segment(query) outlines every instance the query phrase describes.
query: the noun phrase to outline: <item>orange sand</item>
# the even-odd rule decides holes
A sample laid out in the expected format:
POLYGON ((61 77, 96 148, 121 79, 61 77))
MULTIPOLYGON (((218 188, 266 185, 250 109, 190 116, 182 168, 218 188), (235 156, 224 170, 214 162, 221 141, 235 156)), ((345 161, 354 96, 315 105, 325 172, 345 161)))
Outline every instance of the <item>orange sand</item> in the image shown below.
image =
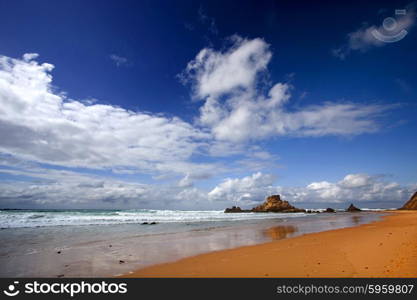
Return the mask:
POLYGON ((295 237, 253 246, 247 246, 228 250, 218 251, 187 258, 175 262, 146 267, 126 276, 127 277, 417 277, 417 211, 397 211, 391 215, 385 217, 380 221, 355 227, 334 230, 295 237))

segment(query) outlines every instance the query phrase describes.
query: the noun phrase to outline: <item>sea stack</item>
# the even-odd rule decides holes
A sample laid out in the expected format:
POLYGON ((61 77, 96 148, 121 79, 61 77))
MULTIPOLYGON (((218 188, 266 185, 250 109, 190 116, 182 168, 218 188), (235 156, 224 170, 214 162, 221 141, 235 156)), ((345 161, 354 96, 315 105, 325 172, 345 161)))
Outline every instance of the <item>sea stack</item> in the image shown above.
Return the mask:
POLYGON ((240 207, 234 206, 231 208, 226 208, 224 212, 227 213, 235 213, 244 212, 240 207))
POLYGON ((291 205, 290 205, 288 201, 284 201, 280 199, 280 195, 273 195, 268 197, 267 197, 266 201, 262 204, 253 208, 251 212, 306 212, 304 211, 306 210, 297 208, 291 205))
POLYGON ((350 206, 345 210, 348 212, 358 212, 362 210, 356 207, 352 204, 350 204, 350 206))
POLYGON ((403 210, 417 210, 417 192, 415 192, 407 202, 400 208, 403 210))
POLYGON ((280 195, 273 195, 268 197, 267 197, 265 202, 264 203, 249 210, 243 209, 239 208, 241 207, 234 206, 231 208, 226 208, 224 212, 227 213, 254 212, 281 212, 285 213, 294 212, 306 212, 304 209, 300 209, 290 205, 288 201, 284 201, 280 199, 280 195))

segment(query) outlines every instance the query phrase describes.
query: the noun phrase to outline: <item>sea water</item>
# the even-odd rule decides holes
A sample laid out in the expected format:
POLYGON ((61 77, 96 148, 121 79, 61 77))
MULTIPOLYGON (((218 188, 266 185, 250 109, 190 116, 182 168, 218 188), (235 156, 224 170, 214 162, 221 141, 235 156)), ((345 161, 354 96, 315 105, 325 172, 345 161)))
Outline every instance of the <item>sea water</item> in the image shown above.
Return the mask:
POLYGON ((207 252, 266 242, 295 236, 307 233, 358 225, 376 220, 385 213, 372 211, 357 213, 322 213, 318 214, 296 213, 225 213, 221 211, 139 210, 0 210, 0 277, 11 277, 79 277, 112 276, 124 274, 136 269, 158 263, 173 261, 185 257, 207 252))

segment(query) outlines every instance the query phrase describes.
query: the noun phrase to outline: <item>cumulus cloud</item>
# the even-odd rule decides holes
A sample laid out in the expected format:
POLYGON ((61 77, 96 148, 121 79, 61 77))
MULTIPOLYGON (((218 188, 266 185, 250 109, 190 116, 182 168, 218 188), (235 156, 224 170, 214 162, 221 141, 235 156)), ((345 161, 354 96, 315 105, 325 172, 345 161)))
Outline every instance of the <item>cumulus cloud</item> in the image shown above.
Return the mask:
POLYGON ((200 50, 195 59, 189 62, 182 75, 183 80, 191 84, 194 97, 203 101, 197 123, 210 129, 216 140, 237 143, 266 138, 272 136, 319 136, 332 135, 351 136, 366 133, 372 133, 379 129, 377 118, 388 106, 373 104, 358 104, 346 102, 340 103, 328 102, 299 109, 291 109, 290 102, 292 85, 285 83, 277 83, 272 86, 265 95, 263 91, 265 87, 259 79, 267 70, 267 66, 272 56, 269 46, 264 40, 258 38, 249 40, 234 35, 231 47, 222 52, 207 48, 200 50))
POLYGON ((278 185, 276 176, 259 172, 240 178, 226 178, 211 190, 207 190, 193 186, 194 177, 190 175, 184 176, 177 185, 164 184, 160 185, 131 182, 101 175, 83 174, 74 171, 45 168, 33 163, 24 162, 9 156, 3 156, 1 161, 0 174, 5 174, 10 177, 8 181, 0 181, 0 207, 34 207, 67 208, 81 207, 90 208, 134 208, 138 207, 160 209, 223 209, 227 206, 238 205, 247 208, 253 207, 264 201, 267 196, 274 194, 280 194, 283 199, 302 207, 321 207, 331 205, 336 207, 345 206, 350 201, 364 208, 372 203, 379 207, 400 207, 411 195, 417 188, 417 184, 403 185, 390 181, 384 175, 373 176, 366 174, 349 174, 337 182, 323 181, 311 183, 305 186, 297 187, 287 187, 278 185))
POLYGON ((232 202, 241 205, 241 204, 246 205, 256 203, 263 200, 264 198, 273 187, 272 185, 276 178, 269 174, 265 174, 258 172, 253 175, 241 178, 230 178, 226 179, 209 192, 208 195, 209 199, 213 201, 232 202))
POLYGON ((12 207, 31 208, 35 207, 64 208, 84 207, 89 208, 134 208, 138 207, 160 209, 194 208, 198 207, 203 208, 208 206, 206 193, 193 187, 179 187, 167 185, 160 186, 149 184, 143 184, 135 182, 128 182, 109 177, 80 173, 66 170, 48 169, 37 166, 18 168, 13 164, 15 168, 0 169, 0 173, 6 174, 10 176, 23 176, 32 180, 16 181, 0 181, 0 207, 12 207))
POLYGON ((337 182, 331 182, 325 181, 317 182, 313 182, 305 187, 285 189, 284 194, 287 198, 296 202, 336 203, 355 202, 353 203, 362 202, 366 203, 371 202, 377 202, 383 205, 386 203, 396 203, 400 206, 409 198, 412 192, 416 189, 417 185, 401 185, 395 182, 386 181, 386 176, 373 176, 366 174, 348 174, 341 180, 337 182))
POLYGON ((24 159, 70 167, 102 168, 135 170, 148 173, 171 172, 186 174, 192 169, 209 169, 207 165, 198 166, 190 162, 190 156, 198 150, 209 135, 176 117, 171 118, 160 115, 128 110, 112 105, 93 104, 68 98, 64 94, 53 91, 51 71, 55 66, 45 63, 41 64, 33 60, 37 54, 26 54, 23 59, 14 59, 0 55, 0 140, 0 151, 20 157, 24 159))
POLYGON ((233 44, 228 50, 223 53, 209 48, 202 49, 197 55, 195 59, 188 63, 185 71, 182 75, 183 79, 192 81, 196 97, 203 98, 210 96, 219 96, 237 89, 241 88, 245 89, 253 85, 258 72, 266 69, 266 67, 271 58, 271 54, 265 41, 259 38, 251 40, 247 40, 237 36, 233 36, 231 40, 233 44))
POLYGON ((0 205, 11 207, 33 204, 41 206, 125 207, 182 208, 221 208, 235 202, 248 206, 261 202, 269 194, 281 193, 291 201, 342 201, 341 194, 347 201, 350 190, 363 190, 370 200, 380 195, 364 187, 385 188, 387 195, 400 197, 404 188, 396 184, 377 186, 380 182, 374 178, 346 178, 338 183, 322 182, 299 188, 285 188, 274 185, 275 176, 260 172, 241 178, 227 178, 210 191, 196 187, 195 181, 228 172, 255 172, 274 166, 278 157, 249 142, 273 136, 297 136, 354 135, 378 131, 377 116, 388 107, 379 105, 362 105, 351 103, 324 103, 299 109, 290 109, 292 87, 287 83, 277 83, 271 86, 263 86, 262 76, 267 74, 267 66, 272 56, 269 46, 263 39, 250 40, 235 36, 231 40, 231 47, 222 51, 204 48, 183 72, 183 79, 191 84, 194 97, 203 102, 198 116, 193 124, 176 117, 170 117, 160 114, 129 110, 113 105, 103 105, 97 100, 72 99, 53 86, 52 64, 37 62, 38 55, 34 53, 25 54, 20 60, 0 55, 0 172, 14 179, 0 181, 0 205), (175 179, 175 184, 157 185, 128 182, 111 178, 89 175, 90 169, 111 170, 113 174, 148 174, 154 179, 175 179), (78 167, 87 169, 81 173, 73 171, 78 167), (55 169, 40 168, 45 163, 55 169))
POLYGON ((348 202, 360 203, 360 205, 366 205, 373 202, 383 207, 387 207, 387 205, 395 205, 399 207, 410 197, 417 187, 417 184, 411 185, 401 185, 395 182, 386 181, 384 176, 373 176, 366 174, 348 174, 341 180, 337 182, 331 182, 325 181, 317 182, 313 182, 303 187, 286 187, 274 185, 275 177, 268 174, 263 174, 259 172, 250 176, 225 180, 208 193, 209 200, 218 201, 227 201, 231 203, 248 206, 256 204, 263 201, 269 195, 276 194, 280 194, 284 200, 303 205, 315 206, 319 207, 322 204, 334 204, 336 205, 348 202))
POLYGON ((384 20, 386 23, 384 27, 384 23, 379 26, 364 24, 357 30, 348 34, 346 44, 332 50, 333 55, 343 60, 353 51, 365 52, 374 47, 381 47, 393 42, 396 42, 403 38, 414 24, 416 19, 415 4, 414 2, 406 7, 406 14, 395 18, 389 17, 384 20))

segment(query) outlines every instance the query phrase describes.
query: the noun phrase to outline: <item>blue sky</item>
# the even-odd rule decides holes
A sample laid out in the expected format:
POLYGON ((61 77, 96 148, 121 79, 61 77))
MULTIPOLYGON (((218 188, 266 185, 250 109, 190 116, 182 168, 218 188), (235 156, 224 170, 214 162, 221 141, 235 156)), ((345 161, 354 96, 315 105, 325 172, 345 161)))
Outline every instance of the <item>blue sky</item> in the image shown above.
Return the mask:
POLYGON ((417 189, 416 120, 416 56, 415 3, 384 1, 364 4, 352 2, 323 4, 283 1, 175 1, 0 1, 0 149, 0 207, 75 207, 217 209, 234 204, 250 207, 272 193, 279 193, 292 202, 304 207, 345 206, 347 202, 357 202, 360 207, 397 207, 417 189), (401 40, 391 43, 379 40, 371 33, 376 30, 390 38, 404 29, 407 33, 401 40), (391 17, 397 21, 395 30, 387 30, 383 22, 391 17), (396 9, 406 9, 406 14, 395 14, 396 9))

